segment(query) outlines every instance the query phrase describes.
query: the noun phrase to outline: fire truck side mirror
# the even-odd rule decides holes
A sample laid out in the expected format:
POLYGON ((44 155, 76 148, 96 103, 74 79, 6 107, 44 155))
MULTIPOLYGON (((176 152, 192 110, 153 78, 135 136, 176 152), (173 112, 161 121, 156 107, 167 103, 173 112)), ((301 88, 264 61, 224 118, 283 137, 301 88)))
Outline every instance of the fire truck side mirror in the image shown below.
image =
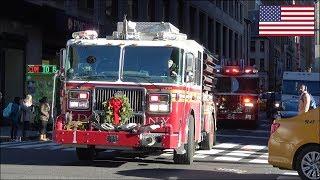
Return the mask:
POLYGON ((60 76, 60 77, 64 77, 64 72, 65 74, 64 70, 66 57, 66 50, 67 49, 64 48, 60 49, 60 54, 59 52, 60 56, 60 74, 59 72, 60 76))
POLYGON ((60 68, 64 68, 65 64, 66 54, 66 50, 67 49, 64 48, 60 49, 60 68))
POLYGON ((186 70, 187 74, 189 72, 193 72, 195 67, 195 63, 193 54, 189 53, 187 53, 186 56, 186 70))

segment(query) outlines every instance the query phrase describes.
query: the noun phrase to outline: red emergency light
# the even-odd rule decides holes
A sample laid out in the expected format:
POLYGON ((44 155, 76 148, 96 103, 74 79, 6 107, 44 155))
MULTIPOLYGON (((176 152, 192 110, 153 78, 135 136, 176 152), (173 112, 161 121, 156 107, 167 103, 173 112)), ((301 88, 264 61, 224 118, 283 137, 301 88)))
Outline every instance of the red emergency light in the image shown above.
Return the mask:
POLYGON ((226 67, 224 71, 226 74, 235 74, 233 75, 238 74, 240 73, 240 69, 237 67, 226 67))

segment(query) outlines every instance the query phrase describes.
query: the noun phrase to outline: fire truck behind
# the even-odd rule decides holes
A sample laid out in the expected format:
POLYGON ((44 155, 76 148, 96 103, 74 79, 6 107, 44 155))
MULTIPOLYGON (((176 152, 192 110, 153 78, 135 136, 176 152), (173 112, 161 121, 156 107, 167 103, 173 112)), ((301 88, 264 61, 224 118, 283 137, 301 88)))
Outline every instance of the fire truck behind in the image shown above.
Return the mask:
POLYGON ((174 149, 174 162, 180 164, 192 164, 195 150, 198 147, 202 149, 211 149, 215 141, 216 122, 215 117, 215 104, 213 100, 213 91, 214 67, 218 61, 202 46, 193 40, 189 40, 185 34, 180 33, 178 29, 169 23, 157 22, 131 22, 126 20, 119 22, 117 28, 113 35, 106 38, 97 38, 97 33, 93 31, 74 32, 72 39, 67 42, 66 50, 61 49, 61 99, 62 113, 56 118, 53 138, 55 142, 67 147, 76 147, 77 156, 81 160, 91 160, 96 157, 98 151, 109 149, 114 149, 118 150, 125 149, 161 151, 167 149, 174 149))
POLYGON ((258 101, 259 97, 259 78, 257 72, 257 70, 252 67, 246 67, 242 68, 238 66, 222 66, 219 71, 220 71, 217 75, 218 81, 217 79, 216 91, 218 115, 217 118, 219 124, 221 124, 228 121, 244 123, 252 128, 256 127, 259 117, 258 115, 259 113, 258 101))

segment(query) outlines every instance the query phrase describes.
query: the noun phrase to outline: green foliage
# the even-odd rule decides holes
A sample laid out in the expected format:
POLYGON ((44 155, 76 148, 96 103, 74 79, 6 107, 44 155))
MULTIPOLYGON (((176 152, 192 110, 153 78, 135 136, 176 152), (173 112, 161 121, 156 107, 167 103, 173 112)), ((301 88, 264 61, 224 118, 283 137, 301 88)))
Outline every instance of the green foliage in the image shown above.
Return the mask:
MULTIPOLYGON (((115 95, 113 98, 121 100, 122 104, 122 106, 120 110, 119 109, 120 119, 120 124, 126 124, 129 119, 133 116, 133 111, 130 105, 129 99, 124 95, 115 95)), ((113 109, 109 102, 111 100, 103 102, 104 109, 105 115, 105 122, 113 124, 114 118, 113 109)))

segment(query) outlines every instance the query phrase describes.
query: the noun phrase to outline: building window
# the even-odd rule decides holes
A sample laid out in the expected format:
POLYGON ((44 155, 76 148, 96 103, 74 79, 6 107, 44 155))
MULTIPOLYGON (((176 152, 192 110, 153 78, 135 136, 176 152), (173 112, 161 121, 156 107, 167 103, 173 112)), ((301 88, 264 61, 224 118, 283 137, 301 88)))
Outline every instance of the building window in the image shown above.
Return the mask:
POLYGON ((251 52, 255 52, 255 41, 251 41, 250 44, 250 50, 251 52))
POLYGON ((170 6, 169 8, 170 4, 169 0, 163 0, 163 7, 162 12, 163 10, 163 16, 162 20, 165 22, 169 22, 169 18, 170 14, 169 15, 170 11, 170 6))
POLYGON ((265 70, 264 67, 265 69, 264 63, 265 65, 264 58, 261 58, 260 61, 260 71, 265 71, 265 70))
POLYGON ((213 52, 213 41, 214 43, 213 36, 213 29, 214 31, 213 26, 213 20, 210 18, 208 18, 208 45, 209 51, 213 52))
POLYGON ((220 57, 221 49, 221 27, 220 23, 216 22, 215 28, 216 26, 215 35, 215 49, 216 55, 217 53, 220 57))
POLYGON ((190 6, 190 19, 189 17, 190 23, 190 27, 189 25, 190 29, 190 37, 193 38, 194 38, 194 35, 195 31, 194 33, 195 27, 195 16, 196 10, 195 8, 190 6))
POLYGON ((239 8, 240 12, 240 23, 243 23, 243 6, 240 2, 240 10, 239 8))
POLYGON ((231 30, 229 30, 229 48, 228 46, 229 50, 229 58, 232 59, 233 62, 232 56, 233 50, 232 41, 233 43, 233 31, 231 30))
POLYGON ((155 0, 149 0, 148 3, 148 21, 153 22, 155 21, 155 0))
POLYGON ((250 66, 254 66, 256 63, 255 64, 255 59, 254 58, 250 58, 250 66))
POLYGON ((78 0, 78 5, 79 9, 82 9, 80 10, 85 11, 89 13, 93 14, 94 6, 94 0, 78 0))
POLYGON ((118 21, 118 11, 117 0, 110 0, 106 1, 106 15, 110 17, 110 18, 114 18, 114 21, 118 21))
POLYGON ((224 1, 222 2, 223 4, 223 11, 227 13, 228 11, 228 2, 230 1, 224 1))
POLYGON ((130 0, 126 1, 128 2, 128 13, 127 11, 128 19, 131 20, 136 20, 138 17, 138 1, 136 0, 130 0))
POLYGON ((184 4, 183 0, 179 0, 178 3, 178 25, 180 30, 184 29, 183 28, 184 14, 184 4))
POLYGON ((86 0, 86 7, 89 9, 94 9, 94 0, 86 0))
POLYGON ((237 61, 239 58, 239 54, 238 51, 239 53, 238 42, 239 42, 238 39, 238 35, 236 32, 235 34, 234 43, 235 41, 234 46, 234 57, 237 61))
POLYGON ((234 10, 233 9, 234 5, 234 1, 232 0, 230 0, 229 3, 229 5, 228 12, 231 17, 233 17, 234 10))
POLYGON ((260 41, 260 52, 264 52, 265 50, 265 46, 264 41, 260 41))
POLYGON ((216 0, 216 7, 221 8, 222 2, 221 0, 216 0))
POLYGON ((204 43, 205 39, 205 32, 204 34, 205 30, 205 20, 206 22, 205 18, 205 14, 201 12, 199 12, 199 20, 200 30, 199 28, 200 35, 199 33, 200 38, 200 42, 203 43, 204 43))
POLYGON ((224 25, 223 30, 223 42, 222 40, 223 44, 223 55, 225 58, 227 54, 226 51, 228 47, 227 46, 227 36, 228 30, 224 25))
POLYGON ((235 3, 235 18, 238 22, 239 20, 239 5, 238 0, 236 0, 235 3))

